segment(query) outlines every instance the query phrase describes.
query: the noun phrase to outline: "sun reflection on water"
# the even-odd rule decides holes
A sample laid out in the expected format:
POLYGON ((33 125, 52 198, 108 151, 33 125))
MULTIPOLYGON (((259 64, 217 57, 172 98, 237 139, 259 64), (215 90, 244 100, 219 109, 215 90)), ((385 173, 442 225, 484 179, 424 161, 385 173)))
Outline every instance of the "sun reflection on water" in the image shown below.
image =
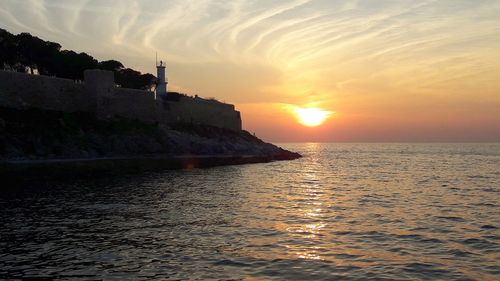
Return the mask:
POLYGON ((201 170, 193 170, 109 180, 96 179, 83 186, 74 183, 51 186, 48 190, 31 190, 0 197, 1 237, 10 244, 0 243, 0 268, 10 268, 21 276, 34 271, 25 268, 28 261, 38 268, 41 276, 86 276, 90 279, 103 279, 91 269, 104 263, 129 274, 115 278, 134 279, 150 276, 159 279, 244 279, 250 277, 288 280, 353 279, 497 280, 499 221, 492 208, 498 204, 498 164, 500 160, 500 145, 494 144, 495 149, 485 149, 483 145, 452 145, 362 144, 302 144, 289 149, 300 151, 305 157, 299 160, 201 170), (85 264, 74 264, 75 254, 85 259, 85 264), (40 237, 31 243, 25 243, 31 237, 40 237), (9 258, 19 254, 20 259, 9 258))
MULTIPOLYGON (((299 145, 304 158, 286 163, 270 163, 260 167, 252 166, 245 169, 243 177, 254 177, 259 174, 258 187, 248 190, 247 197, 242 207, 251 217, 239 222, 250 230, 244 238, 247 246, 237 253, 250 259, 260 259, 285 271, 292 267, 303 268, 313 267, 320 271, 325 267, 343 270, 369 271, 375 267, 399 268, 417 270, 422 266, 436 265, 437 270, 448 261, 440 257, 451 254, 438 250, 446 243, 441 234, 424 228, 422 222, 433 225, 433 217, 441 218, 438 226, 442 228, 453 227, 453 223, 446 224, 453 216, 440 214, 439 203, 448 206, 445 212, 451 212, 456 205, 451 194, 443 195, 444 186, 427 188, 415 180, 415 176, 422 178, 429 177, 428 157, 435 155, 426 153, 416 156, 388 151, 380 153, 380 145, 363 147, 358 145, 308 143, 299 145), (413 174, 408 174, 409 165, 421 165, 413 168, 413 174), (431 192, 434 196, 421 196, 431 192), (437 252, 432 256, 424 253, 437 252), (268 176, 265 180, 260 174, 268 176)), ((470 245, 460 242, 448 244, 457 253, 470 252, 470 245)), ((464 269, 464 275, 486 280, 483 275, 477 275, 470 270, 464 269)), ((481 241, 482 237, 470 236, 462 241, 481 241)), ((455 178, 457 174, 451 173, 449 177, 455 178)), ((431 170, 432 175, 436 175, 436 170, 431 170)), ((489 261, 496 259, 488 256, 489 261)))
POLYGON ((298 202, 294 216, 298 218, 297 223, 291 225, 287 230, 290 236, 297 236, 305 241, 311 241, 303 245, 287 245, 290 255, 300 259, 311 260, 324 260, 320 253, 326 251, 324 243, 316 243, 322 240, 326 234, 324 230, 328 225, 327 221, 324 218, 325 214, 324 205, 328 198, 324 198, 327 193, 324 191, 325 187, 317 173, 322 169, 317 157, 320 146, 316 143, 307 144, 309 161, 296 176, 295 180, 299 185, 289 198, 289 202, 298 202))

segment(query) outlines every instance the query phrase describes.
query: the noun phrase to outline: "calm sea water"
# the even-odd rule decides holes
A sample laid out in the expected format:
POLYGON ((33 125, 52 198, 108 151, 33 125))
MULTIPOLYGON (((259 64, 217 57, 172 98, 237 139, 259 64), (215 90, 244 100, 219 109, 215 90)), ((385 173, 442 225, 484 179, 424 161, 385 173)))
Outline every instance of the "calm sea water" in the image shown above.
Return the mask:
POLYGON ((500 144, 285 144, 286 148, 303 153, 304 158, 292 161, 180 171, 171 171, 116 178, 81 180, 69 183, 42 184, 0 194, 0 279, 37 277, 77 279, 135 280, 144 279, 297 280, 368 280, 372 279, 399 280, 500 280, 500 144))

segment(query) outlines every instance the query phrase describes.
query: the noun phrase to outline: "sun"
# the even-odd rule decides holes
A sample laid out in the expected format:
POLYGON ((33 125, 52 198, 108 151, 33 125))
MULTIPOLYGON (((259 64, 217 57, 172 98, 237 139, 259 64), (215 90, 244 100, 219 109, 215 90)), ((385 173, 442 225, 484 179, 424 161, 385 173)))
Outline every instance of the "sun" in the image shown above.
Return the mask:
POLYGON ((310 127, 314 127, 318 126, 322 124, 330 117, 333 112, 317 108, 305 108, 295 107, 294 111, 299 122, 303 125, 310 127))

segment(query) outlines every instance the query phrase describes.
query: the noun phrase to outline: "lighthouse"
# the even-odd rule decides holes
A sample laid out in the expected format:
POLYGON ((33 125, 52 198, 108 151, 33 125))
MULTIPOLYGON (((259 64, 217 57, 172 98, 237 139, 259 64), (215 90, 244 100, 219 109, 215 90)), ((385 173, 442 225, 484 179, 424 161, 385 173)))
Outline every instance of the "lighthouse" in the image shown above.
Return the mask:
POLYGON ((156 66, 157 68, 157 77, 156 96, 159 97, 165 97, 167 94, 167 85, 168 83, 165 76, 166 74, 166 67, 163 62, 164 61, 160 61, 160 64, 156 66))

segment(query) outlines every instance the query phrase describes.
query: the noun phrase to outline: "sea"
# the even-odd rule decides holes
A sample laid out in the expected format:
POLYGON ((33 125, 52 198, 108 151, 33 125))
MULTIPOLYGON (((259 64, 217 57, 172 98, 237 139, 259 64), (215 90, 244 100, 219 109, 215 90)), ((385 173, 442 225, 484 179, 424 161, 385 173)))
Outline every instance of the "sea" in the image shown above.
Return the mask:
POLYGON ((155 172, 136 175, 79 179, 62 182, 36 182, 24 187, 2 188, 0 194, 0 279, 49 280, 55 279, 68 280, 500 280, 500 143, 463 144, 395 143, 297 143, 280 145, 305 156, 298 160, 201 169, 155 172))

